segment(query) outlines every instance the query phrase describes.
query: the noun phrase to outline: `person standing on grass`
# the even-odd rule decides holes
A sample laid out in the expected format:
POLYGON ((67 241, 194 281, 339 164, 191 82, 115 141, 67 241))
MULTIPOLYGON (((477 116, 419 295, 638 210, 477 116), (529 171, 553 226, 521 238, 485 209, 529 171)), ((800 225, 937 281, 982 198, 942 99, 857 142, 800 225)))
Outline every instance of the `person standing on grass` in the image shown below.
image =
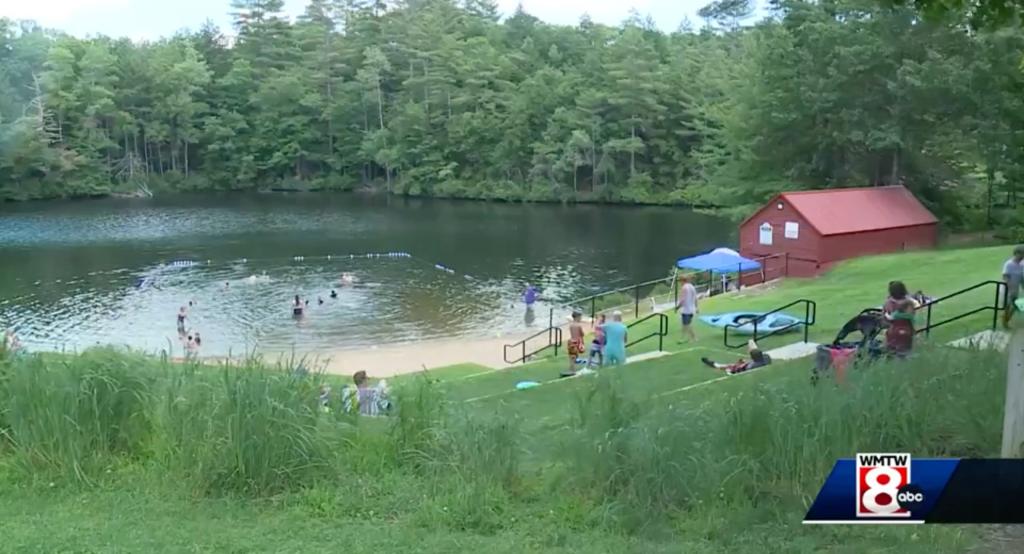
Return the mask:
POLYGON ((622 315, 621 311, 615 311, 612 315, 612 321, 604 325, 605 344, 604 355, 604 363, 610 366, 626 364, 626 353, 625 349, 628 338, 627 327, 622 321, 622 315))
POLYGON ((572 322, 569 327, 570 338, 567 344, 567 350, 569 361, 567 370, 562 376, 573 376, 576 372, 577 358, 584 353, 584 330, 581 321, 582 316, 581 312, 574 310, 572 314, 572 322))
POLYGON ((1004 328, 1009 328, 1010 321, 1017 310, 1016 301, 1019 297, 1022 280, 1024 277, 1024 264, 1021 263, 1024 258, 1024 246, 1018 245, 1013 250, 1012 257, 1004 263, 1002 274, 1002 279, 1006 286, 1005 299, 1005 310, 1003 316, 1003 324, 1004 328))
POLYGON ((683 338, 689 338, 690 341, 696 341, 696 337, 692 325, 693 318, 698 311, 698 302, 696 289, 690 281, 690 277, 685 275, 679 278, 681 285, 677 307, 681 317, 681 331, 683 338))

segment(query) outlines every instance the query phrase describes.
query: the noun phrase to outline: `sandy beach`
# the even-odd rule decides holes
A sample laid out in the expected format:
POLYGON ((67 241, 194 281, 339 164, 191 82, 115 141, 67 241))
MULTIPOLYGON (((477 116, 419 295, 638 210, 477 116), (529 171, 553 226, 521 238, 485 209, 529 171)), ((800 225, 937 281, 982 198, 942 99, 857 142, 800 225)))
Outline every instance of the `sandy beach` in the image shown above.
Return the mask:
MULTIPOLYGON (((365 371, 372 377, 387 377, 464 363, 473 363, 495 369, 510 367, 503 359, 504 345, 520 341, 528 335, 510 336, 490 338, 465 338, 430 340, 404 344, 373 346, 354 349, 343 349, 331 351, 309 352, 295 351, 294 356, 315 360, 315 366, 333 374, 349 375, 361 370, 365 371)), ((291 357, 293 353, 263 353, 265 359, 274 360, 282 356, 291 357)), ((531 348, 538 348, 546 342, 543 338, 538 338, 536 347, 531 343, 531 348)))

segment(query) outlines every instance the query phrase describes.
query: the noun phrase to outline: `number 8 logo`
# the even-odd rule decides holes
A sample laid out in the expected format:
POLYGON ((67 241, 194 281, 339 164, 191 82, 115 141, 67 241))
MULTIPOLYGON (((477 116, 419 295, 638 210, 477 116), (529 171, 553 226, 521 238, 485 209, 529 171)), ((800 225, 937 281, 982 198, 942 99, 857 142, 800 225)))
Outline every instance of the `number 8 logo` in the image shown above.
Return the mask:
POLYGON ((868 487, 863 494, 862 501, 865 508, 876 514, 892 514, 900 509, 897 499, 900 481, 902 477, 900 473, 891 467, 876 467, 868 471, 865 475, 865 481, 868 487), (888 477, 885 483, 879 481, 882 476, 888 477), (880 498, 887 501, 883 504, 879 503, 880 498))

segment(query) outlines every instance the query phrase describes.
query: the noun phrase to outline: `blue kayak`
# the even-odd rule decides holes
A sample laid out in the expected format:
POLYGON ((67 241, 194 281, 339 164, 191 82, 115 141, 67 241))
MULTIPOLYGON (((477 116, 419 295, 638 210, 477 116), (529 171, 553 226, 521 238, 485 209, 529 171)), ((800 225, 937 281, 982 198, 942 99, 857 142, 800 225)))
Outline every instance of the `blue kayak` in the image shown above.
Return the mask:
MULTIPOLYGON (((766 312, 732 312, 734 313, 703 315, 699 319, 709 325, 723 328, 729 325, 734 325, 730 331, 740 334, 753 335, 754 329, 753 320, 763 315, 766 312)), ((788 327, 783 333, 798 330, 802 325, 802 320, 783 313, 774 313, 757 322, 757 330, 759 334, 766 333, 788 327)))

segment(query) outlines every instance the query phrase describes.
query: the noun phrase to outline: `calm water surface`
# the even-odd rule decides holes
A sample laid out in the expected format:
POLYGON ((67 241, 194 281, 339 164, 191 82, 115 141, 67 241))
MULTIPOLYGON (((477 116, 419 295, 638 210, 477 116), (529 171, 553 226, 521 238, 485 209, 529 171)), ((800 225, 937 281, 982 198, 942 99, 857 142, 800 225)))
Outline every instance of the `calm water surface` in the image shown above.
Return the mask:
POLYGON ((519 205, 320 194, 286 195, 237 194, 220 196, 177 196, 147 200, 116 199, 0 205, 0 327, 12 326, 27 346, 37 349, 83 348, 98 343, 124 344, 149 350, 180 348, 175 323, 177 308, 192 301, 188 327, 202 332, 204 355, 257 348, 264 351, 322 350, 450 336, 485 336, 542 327, 548 305, 539 303, 536 322, 527 317, 519 298, 527 281, 539 285, 547 302, 565 301, 606 289, 665 275, 676 258, 734 242, 733 224, 684 209, 595 206, 519 205), (311 301, 305 317, 298 322, 291 317, 290 302, 296 293, 311 301), (349 258, 356 254, 408 251, 413 257, 349 258), (341 272, 351 272, 358 279, 354 286, 339 286, 341 272), (168 264, 177 259, 197 263, 187 268, 168 264), (454 269, 454 273, 438 270, 434 263, 454 269))

